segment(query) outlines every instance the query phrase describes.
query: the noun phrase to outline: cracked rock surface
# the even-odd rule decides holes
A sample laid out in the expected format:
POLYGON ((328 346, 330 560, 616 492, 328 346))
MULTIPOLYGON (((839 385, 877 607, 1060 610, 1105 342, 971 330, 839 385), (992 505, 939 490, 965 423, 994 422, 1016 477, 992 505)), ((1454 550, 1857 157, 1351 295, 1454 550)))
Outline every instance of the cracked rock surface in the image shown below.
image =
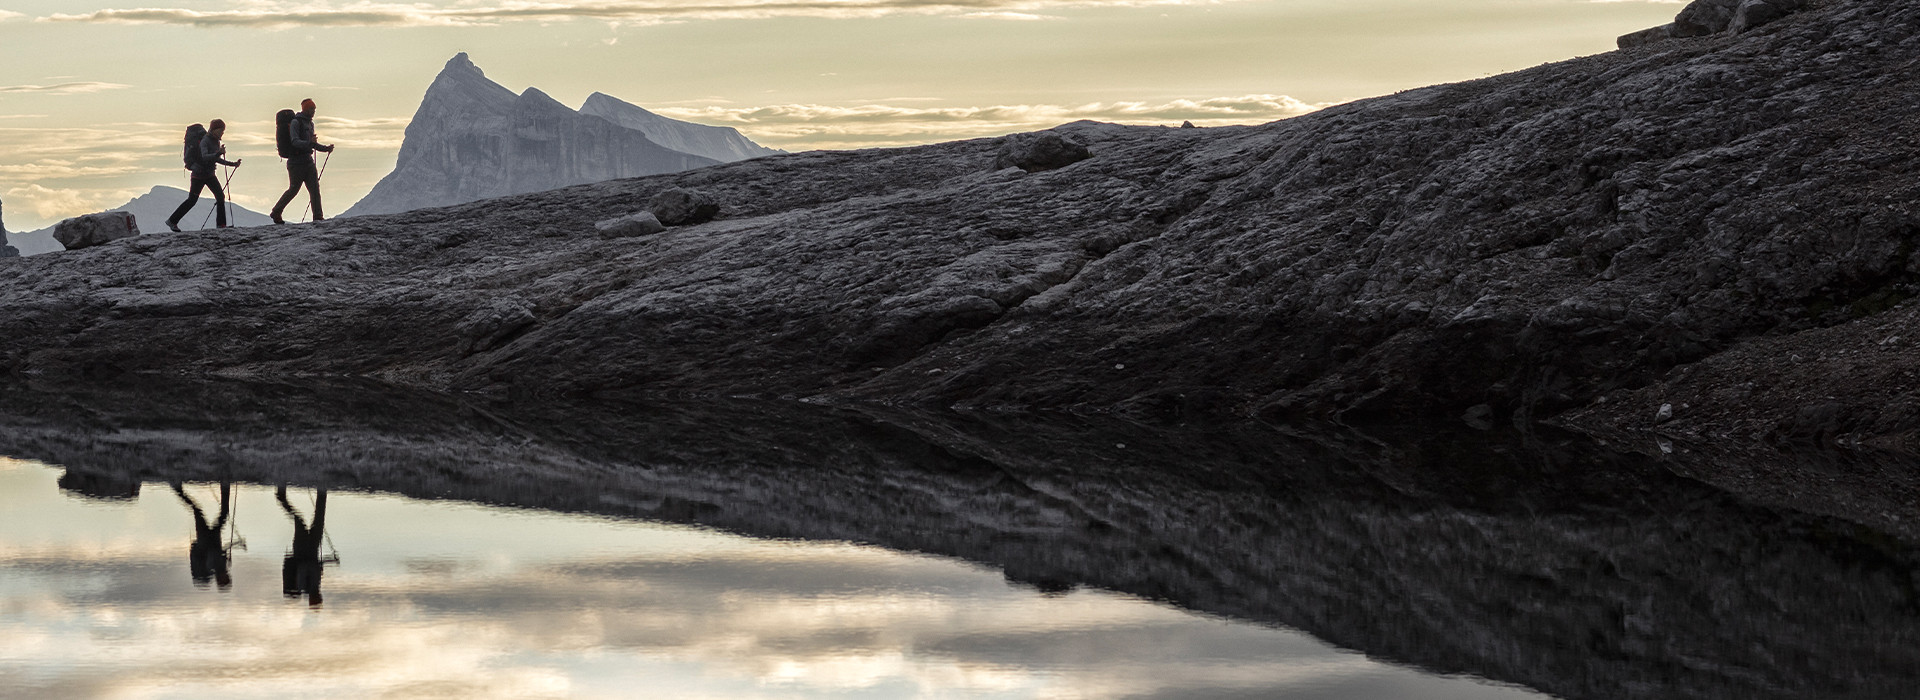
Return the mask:
MULTIPOLYGON (((1051 170, 994 167, 1008 139, 980 139, 904 149, 802 153, 399 214, 229 232, 147 236, 94 249, 9 261, 0 280, 0 368, 14 372, 103 373, 144 370, 229 375, 355 374, 427 387, 545 394, 700 392, 958 406, 1216 415, 1341 414, 1352 420, 1426 414, 1520 423, 1598 404, 1649 418, 1664 400, 1642 391, 1678 368, 1812 334, 1883 333, 1871 318, 1906 319, 1920 268, 1913 244, 1920 231, 1920 6, 1887 0, 1823 2, 1745 33, 1667 41, 1476 81, 1410 91, 1261 126, 1202 130, 1075 123, 1053 130, 1091 156, 1051 170), (679 186, 720 204, 719 218, 641 238, 601 240, 591 223, 642 209, 654 195, 679 186), (496 325, 500 298, 526 311, 496 325)), ((1727 419, 1786 425, 1808 397, 1782 392, 1740 402, 1727 419)), ((1893 436, 1920 429, 1920 417, 1862 400, 1866 429, 1893 436)), ((1806 385, 1856 391, 1830 362, 1795 365, 1806 385)), ((1910 353, 1885 352, 1881 361, 1913 369, 1910 353)))

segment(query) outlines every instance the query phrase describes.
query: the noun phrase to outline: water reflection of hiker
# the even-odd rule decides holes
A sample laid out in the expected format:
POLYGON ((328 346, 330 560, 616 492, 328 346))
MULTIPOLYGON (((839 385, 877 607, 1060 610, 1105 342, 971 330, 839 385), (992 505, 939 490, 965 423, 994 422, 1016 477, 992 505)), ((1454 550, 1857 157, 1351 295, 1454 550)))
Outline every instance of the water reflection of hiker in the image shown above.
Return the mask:
POLYGON ((327 493, 324 488, 317 490, 311 527, 288 501, 285 486, 276 488, 276 499, 292 519, 295 527, 293 543, 283 563, 283 592, 289 599, 305 595, 310 606, 322 605, 321 583, 323 560, 320 550, 324 536, 327 493))
POLYGON ((171 487, 176 494, 192 511, 195 521, 195 537, 190 547, 190 574, 196 585, 204 587, 212 580, 223 590, 229 589, 232 583, 229 570, 231 555, 230 547, 223 542, 221 534, 229 518, 231 498, 231 483, 223 480, 219 485, 219 510, 217 519, 209 525, 202 509, 185 491, 180 482, 172 482, 171 487))
POLYGON ((238 160, 224 161, 225 147, 221 144, 226 126, 223 120, 214 118, 203 132, 197 124, 189 127, 183 154, 184 165, 191 171, 189 196, 173 213, 165 223, 172 232, 179 232, 178 223, 198 201, 203 187, 211 192, 217 214, 217 227, 224 228, 229 226, 225 204, 225 193, 215 173, 217 164, 236 167, 242 163, 238 160), (202 131, 196 145, 193 134, 197 131, 202 131))
POLYGON ((324 221, 319 184, 319 172, 314 163, 313 154, 315 150, 331 153, 335 147, 318 143, 313 124, 313 118, 317 110, 315 103, 309 98, 301 102, 301 111, 282 110, 276 117, 276 141, 280 156, 287 159, 289 187, 269 213, 274 224, 284 223, 282 213, 303 185, 308 189, 313 221, 324 221))

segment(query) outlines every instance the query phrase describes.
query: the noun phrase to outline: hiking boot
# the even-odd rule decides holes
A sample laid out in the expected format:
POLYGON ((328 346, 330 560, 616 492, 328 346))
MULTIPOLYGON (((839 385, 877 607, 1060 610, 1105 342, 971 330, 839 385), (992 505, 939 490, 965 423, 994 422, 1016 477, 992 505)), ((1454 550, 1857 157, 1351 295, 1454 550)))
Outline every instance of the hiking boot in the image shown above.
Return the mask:
POLYGON ((316 223, 321 222, 328 220, 324 217, 316 216, 311 219, 311 223, 312 222, 316 223))
POLYGON ((171 231, 176 233, 181 232, 181 229, 178 227, 176 222, 169 221, 166 224, 171 231))

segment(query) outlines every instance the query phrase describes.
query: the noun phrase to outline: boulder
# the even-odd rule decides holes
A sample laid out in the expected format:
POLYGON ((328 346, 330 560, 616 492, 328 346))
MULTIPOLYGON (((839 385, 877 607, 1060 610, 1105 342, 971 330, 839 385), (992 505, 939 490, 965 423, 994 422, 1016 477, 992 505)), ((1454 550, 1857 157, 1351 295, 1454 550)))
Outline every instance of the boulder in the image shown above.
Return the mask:
POLYGON ((1807 0, 1744 0, 1737 8, 1727 30, 1734 33, 1744 32, 1806 8, 1807 0))
POLYGON ((1618 37, 1617 42, 1618 48, 1624 49, 1648 44, 1667 39, 1673 37, 1674 24, 1670 23, 1665 25, 1650 28, 1618 37))
POLYGON ((1030 134, 1018 134, 1007 137, 1003 142, 996 158, 995 170, 1011 167, 1018 167, 1027 172, 1036 172, 1061 168, 1091 157, 1090 151, 1083 145, 1067 138, 1056 132, 1049 131, 1030 134))
POLYGON ((15 257, 19 256, 18 250, 8 244, 4 224, 3 216, 0 216, 0 258, 15 257))
POLYGON ((630 215, 599 221, 594 226, 602 238, 617 238, 634 237, 655 234, 666 230, 666 226, 651 212, 639 212, 630 215))
POLYGON ((710 221, 719 213, 720 205, 710 197, 704 194, 680 188, 672 188, 654 195, 649 202, 648 209, 660 223, 669 226, 690 225, 710 221))
POLYGON ((60 222, 52 235, 69 251, 103 244, 116 240, 140 235, 134 215, 123 211, 112 211, 71 218, 60 222))
POLYGON ((1675 18, 1671 35, 1675 37, 1696 37, 1721 33, 1729 27, 1742 0, 1695 0, 1683 9, 1675 18))

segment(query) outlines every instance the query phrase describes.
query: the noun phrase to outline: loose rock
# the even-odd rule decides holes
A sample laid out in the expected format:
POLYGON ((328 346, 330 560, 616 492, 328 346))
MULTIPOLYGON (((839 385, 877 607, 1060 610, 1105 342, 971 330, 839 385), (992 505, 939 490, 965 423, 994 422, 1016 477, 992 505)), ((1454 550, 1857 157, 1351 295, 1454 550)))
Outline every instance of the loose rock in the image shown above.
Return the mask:
POLYGON ((600 221, 595 224, 596 229, 603 238, 615 238, 634 237, 655 234, 666 230, 666 226, 651 212, 639 212, 622 217, 600 221))
POLYGON ((660 223, 669 226, 689 225, 703 223, 711 220, 720 212, 720 204, 705 194, 678 188, 672 188, 654 195, 649 202, 648 208, 660 223))
POLYGON ((103 244, 116 240, 140 235, 134 215, 119 210, 75 217, 61 222, 56 226, 53 237, 69 250, 79 249, 103 244))
POLYGON ((1091 152, 1083 145, 1051 131, 1032 134, 1020 134, 1007 137, 1003 143, 995 161, 995 169, 1018 167, 1028 172, 1036 172, 1061 168, 1091 157, 1091 152))

